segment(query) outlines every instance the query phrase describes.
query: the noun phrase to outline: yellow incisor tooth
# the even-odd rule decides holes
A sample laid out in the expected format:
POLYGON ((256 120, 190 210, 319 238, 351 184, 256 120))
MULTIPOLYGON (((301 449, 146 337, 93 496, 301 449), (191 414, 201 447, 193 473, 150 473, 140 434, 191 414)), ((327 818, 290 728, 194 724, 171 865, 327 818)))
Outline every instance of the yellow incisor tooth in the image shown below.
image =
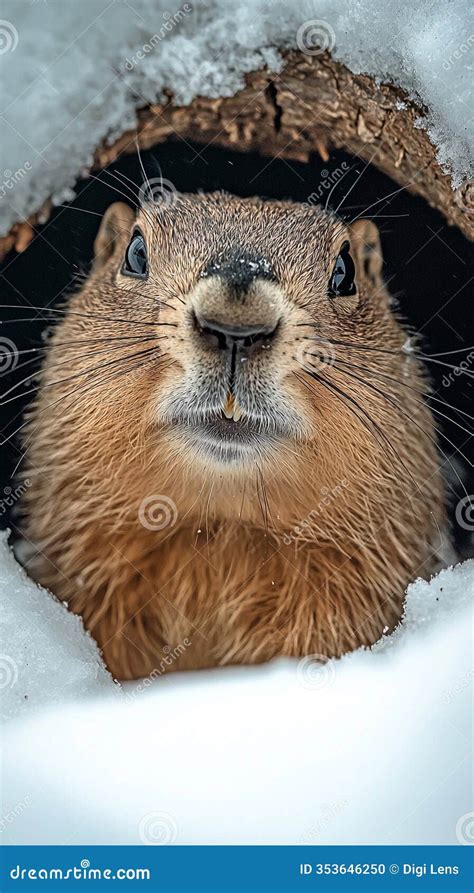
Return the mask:
POLYGON ((235 422, 239 421, 242 415, 242 410, 240 406, 235 402, 234 405, 234 410, 233 417, 235 422))
POLYGON ((226 418, 230 420, 239 421, 242 415, 242 410, 231 393, 227 395, 226 401, 223 407, 223 412, 226 418))
POLYGON ((231 419, 234 417, 234 397, 230 392, 227 396, 226 401, 223 407, 223 412, 226 418, 231 419))

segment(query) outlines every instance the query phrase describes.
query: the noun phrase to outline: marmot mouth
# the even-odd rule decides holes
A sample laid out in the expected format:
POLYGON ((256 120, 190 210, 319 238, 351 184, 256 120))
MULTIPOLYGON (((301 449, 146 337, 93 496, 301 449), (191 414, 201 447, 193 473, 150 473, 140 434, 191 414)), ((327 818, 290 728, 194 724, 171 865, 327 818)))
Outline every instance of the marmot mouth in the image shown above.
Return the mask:
POLYGON ((178 426, 188 438, 192 434, 193 442, 199 450, 203 450, 214 458, 226 462, 245 459, 278 444, 284 435, 279 432, 266 430, 263 426, 246 418, 242 418, 237 421, 222 414, 213 418, 193 419, 185 422, 181 421, 178 426))
POLYGON ((240 443, 251 442, 259 442, 267 437, 256 425, 251 423, 248 419, 243 419, 235 420, 222 415, 222 416, 193 427, 199 430, 205 436, 222 441, 236 442, 240 443))

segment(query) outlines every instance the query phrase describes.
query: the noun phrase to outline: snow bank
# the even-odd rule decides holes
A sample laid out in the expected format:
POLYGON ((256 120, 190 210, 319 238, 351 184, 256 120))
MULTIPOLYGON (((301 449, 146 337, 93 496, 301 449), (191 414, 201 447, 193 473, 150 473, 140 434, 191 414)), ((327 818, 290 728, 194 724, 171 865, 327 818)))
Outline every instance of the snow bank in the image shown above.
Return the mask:
POLYGON ((470 705, 472 634, 470 615, 474 585, 474 560, 442 572, 429 583, 419 581, 408 588, 405 616, 398 629, 369 650, 361 650, 321 666, 306 658, 300 661, 282 660, 260 667, 165 675, 147 689, 145 683, 128 683, 121 698, 116 697, 89 638, 83 634, 79 621, 22 575, 6 551, 0 578, 12 601, 6 644, 19 669, 10 710, 19 709, 25 691, 31 706, 50 701, 50 708, 7 724, 4 739, 4 815, 0 826, 6 842, 18 844, 196 844, 451 843, 468 842, 471 780, 470 705))
POLYGON ((7 544, 8 532, 0 534, 0 591, 1 603, 0 626, 0 688, 2 696, 1 714, 3 719, 28 715, 46 705, 60 704, 118 688, 104 667, 96 643, 84 630, 81 620, 43 589, 32 582, 17 562, 7 544))
POLYGON ((165 87, 172 90, 178 103, 188 103, 198 94, 214 97, 232 95, 243 86, 245 73, 266 66, 274 70, 281 68, 281 48, 298 46, 305 52, 317 55, 321 45, 355 72, 366 72, 384 81, 395 82, 426 106, 427 114, 422 123, 437 146, 440 162, 452 171, 455 186, 474 169, 474 123, 470 107, 471 69, 474 35, 471 3, 459 0, 454 8, 440 0, 421 0, 415 5, 405 0, 382 4, 374 0, 300 0, 291 4, 282 1, 248 0, 238 5, 228 0, 177 0, 171 11, 168 0, 136 0, 132 3, 102 1, 62 4, 4 0, 0 25, 0 82, 3 88, 0 108, 3 118, 0 163, 0 194, 4 200, 0 220, 0 233, 5 233, 13 222, 33 212, 49 195, 65 198, 79 173, 91 163, 93 150, 102 141, 135 126, 135 108, 162 98, 165 87))

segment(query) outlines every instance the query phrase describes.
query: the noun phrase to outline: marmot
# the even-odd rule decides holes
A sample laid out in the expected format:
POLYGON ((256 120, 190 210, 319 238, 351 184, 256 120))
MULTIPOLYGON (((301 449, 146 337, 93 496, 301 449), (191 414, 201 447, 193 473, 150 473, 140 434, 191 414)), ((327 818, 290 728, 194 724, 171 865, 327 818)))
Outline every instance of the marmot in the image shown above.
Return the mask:
POLYGON ((347 225, 330 212, 290 202, 240 198, 219 194, 178 195, 135 211, 121 202, 108 208, 96 239, 94 268, 53 331, 43 368, 39 393, 29 413, 26 475, 31 481, 23 502, 25 536, 37 551, 30 572, 77 613, 99 643, 111 672, 119 679, 143 677, 154 671, 264 662, 278 655, 331 657, 372 642, 399 620, 405 587, 412 578, 430 573, 438 564, 439 533, 445 525, 444 496, 432 418, 423 397, 430 385, 396 315, 382 277, 382 259, 377 227, 366 219, 347 225))

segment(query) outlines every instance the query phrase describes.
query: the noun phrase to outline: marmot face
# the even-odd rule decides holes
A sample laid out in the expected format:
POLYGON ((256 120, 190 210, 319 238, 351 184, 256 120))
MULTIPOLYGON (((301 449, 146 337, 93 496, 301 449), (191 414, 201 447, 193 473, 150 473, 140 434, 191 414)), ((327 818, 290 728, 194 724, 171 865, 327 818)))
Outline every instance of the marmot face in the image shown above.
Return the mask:
POLYGON ((427 385, 414 351, 403 349, 407 338, 393 313, 381 277, 381 256, 376 227, 362 220, 349 227, 322 210, 288 203, 200 195, 178 197, 169 205, 143 207, 136 216, 126 205, 113 205, 106 214, 96 241, 96 261, 88 281, 69 301, 63 318, 54 331, 42 372, 40 393, 30 412, 25 472, 32 481, 23 498, 24 531, 37 553, 29 571, 81 616, 103 649, 107 663, 118 678, 135 678, 152 673, 164 645, 194 642, 172 669, 258 662, 280 655, 333 655, 372 641, 399 619, 406 582, 435 569, 444 519, 443 496, 432 418, 423 400, 427 385), (161 507, 158 521, 145 515, 149 504, 161 507))
MULTIPOLYGON (((239 199, 221 194, 176 197, 171 204, 147 206, 136 215, 123 204, 113 205, 106 214, 96 244, 96 268, 82 295, 98 318, 90 316, 90 328, 100 328, 100 315, 129 319, 139 337, 144 335, 139 320, 147 325, 146 340, 143 367, 148 384, 142 393, 147 420, 177 457, 223 473, 239 474, 292 455, 303 445, 317 442, 333 411, 333 441, 337 440, 342 418, 350 413, 350 401, 337 401, 337 388, 353 391, 353 384, 335 360, 339 344, 355 345, 351 359, 357 364, 357 347, 364 345, 375 350, 383 346, 399 350, 405 338, 390 314, 381 276, 381 256, 377 228, 366 220, 349 227, 323 210, 290 203, 239 199), (321 426, 321 413, 327 417, 321 426)), ((373 393, 362 388, 362 404, 373 402, 373 393)), ((134 374, 140 376, 140 362, 134 374)))

